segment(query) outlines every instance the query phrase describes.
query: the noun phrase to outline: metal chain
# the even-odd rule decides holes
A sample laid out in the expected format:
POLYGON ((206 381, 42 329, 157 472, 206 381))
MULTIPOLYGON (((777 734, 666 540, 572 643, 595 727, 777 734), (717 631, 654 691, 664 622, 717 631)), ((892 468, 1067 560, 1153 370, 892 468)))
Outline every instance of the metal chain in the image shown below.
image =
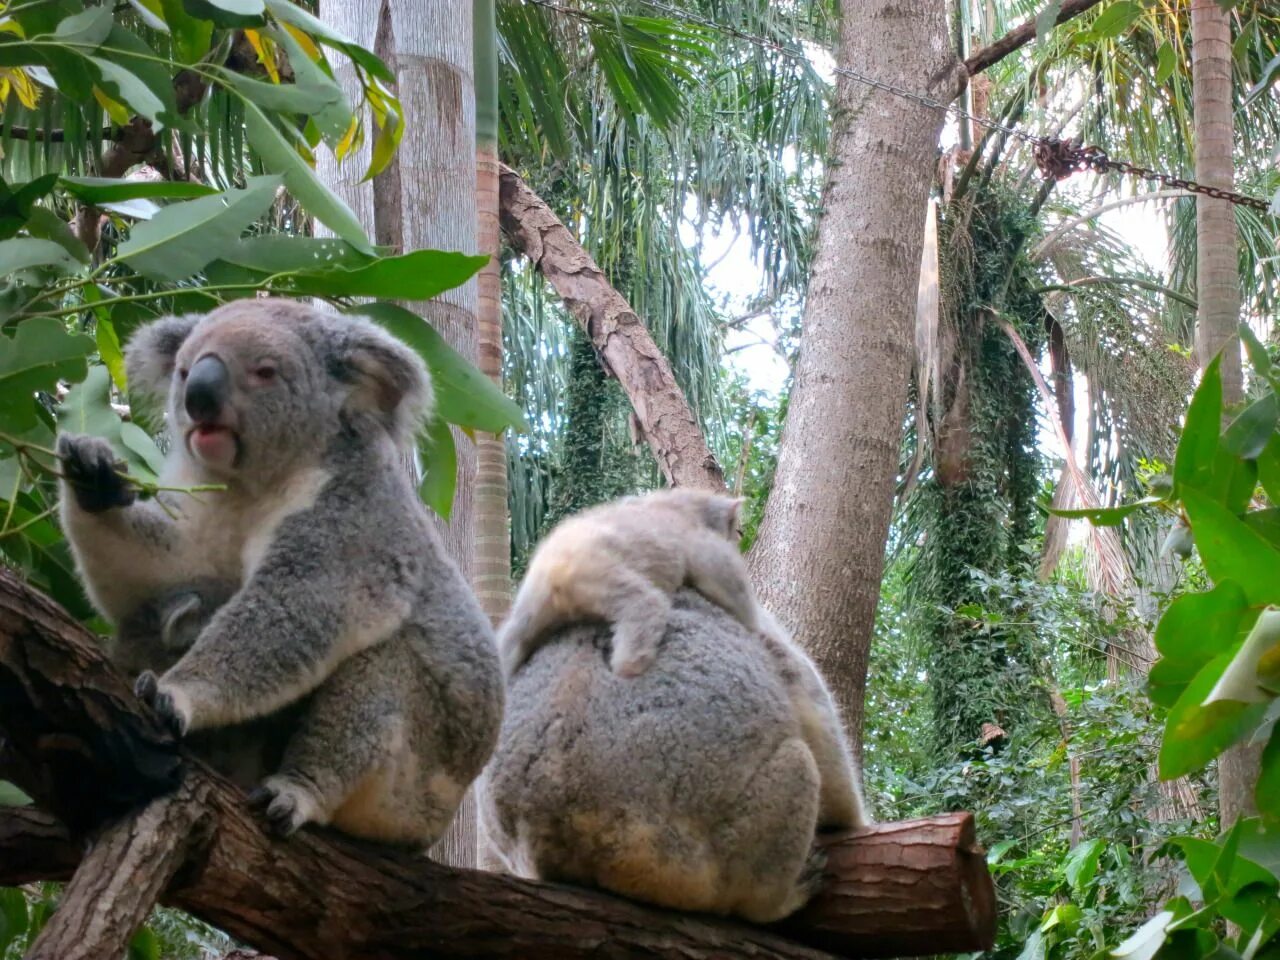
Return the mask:
MULTIPOLYGON (((1062 180, 1076 172, 1088 170, 1101 174, 1111 171, 1140 178, 1147 181, 1220 199, 1266 213, 1270 211, 1270 205, 1261 199, 1199 183, 1112 158, 1100 147, 1083 145, 1081 140, 1052 138, 1037 136, 967 112, 955 105, 837 65, 832 72, 857 83, 898 97, 1016 139, 1031 146, 1038 169, 1044 179, 1062 180)), ((658 0, 642 0, 645 5, 668 14, 676 21, 707 28, 779 54, 812 70, 816 69, 806 55, 797 48, 725 25, 658 0)), ((576 18, 587 17, 583 11, 549 0, 528 0, 536 5, 576 18)))

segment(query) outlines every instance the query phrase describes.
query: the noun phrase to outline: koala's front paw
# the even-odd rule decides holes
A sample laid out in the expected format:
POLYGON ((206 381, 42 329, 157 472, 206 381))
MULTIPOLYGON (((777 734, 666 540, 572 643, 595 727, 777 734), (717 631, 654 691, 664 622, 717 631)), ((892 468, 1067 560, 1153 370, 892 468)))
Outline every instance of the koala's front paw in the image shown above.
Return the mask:
POLYGON ((136 493, 119 472, 125 465, 117 458, 109 443, 98 437, 63 435, 57 437, 56 452, 62 462, 62 473, 73 491, 79 507, 89 513, 99 513, 109 509, 129 506, 136 498, 136 493))
POLYGON ((140 674, 136 679, 134 688, 135 694, 140 700, 152 708, 162 722, 179 739, 185 735, 190 726, 191 712, 187 699, 180 690, 167 684, 162 684, 154 672, 148 670, 140 674))
POLYGON ((262 812, 272 833, 280 837, 288 837, 305 824, 316 819, 317 804, 311 791, 287 776, 277 775, 266 779, 248 796, 248 803, 251 808, 262 812))

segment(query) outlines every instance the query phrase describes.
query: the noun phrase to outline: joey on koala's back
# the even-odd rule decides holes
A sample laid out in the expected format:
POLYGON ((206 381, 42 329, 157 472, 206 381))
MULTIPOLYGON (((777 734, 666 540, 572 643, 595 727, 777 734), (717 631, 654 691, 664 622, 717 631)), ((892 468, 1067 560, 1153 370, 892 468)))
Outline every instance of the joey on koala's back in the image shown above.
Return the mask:
POLYGON ((619 676, 633 677, 644 673, 656 657, 676 589, 689 585, 734 615, 746 628, 758 629, 761 616, 739 548, 741 499, 694 489, 680 488, 624 498, 582 511, 559 523, 536 548, 509 615, 499 631, 499 649, 508 675, 524 662, 543 639, 562 626, 586 620, 602 620, 614 625, 612 668, 619 676))
POLYGON ((275 829, 286 834, 311 821, 371 839, 426 848, 444 832, 467 786, 488 759, 501 721, 502 682, 491 628, 457 567, 449 560, 402 464, 431 407, 430 377, 416 354, 366 319, 330 314, 290 300, 235 301, 206 315, 164 318, 138 330, 125 351, 134 406, 165 402, 171 445, 162 479, 164 487, 224 484, 218 492, 161 492, 154 501, 140 501, 117 472, 110 446, 96 438, 62 435, 57 442, 64 475, 60 515, 90 597, 106 618, 120 627, 111 655, 125 668, 143 668, 135 689, 180 736, 240 730, 253 756, 268 756, 255 732, 284 730, 282 757, 253 793, 275 829))
POLYGON ((501 737, 479 790, 479 810, 487 837, 511 872, 524 877, 581 884, 676 909, 736 915, 755 922, 771 922, 794 912, 810 898, 820 878, 822 862, 813 845, 818 830, 852 828, 866 823, 855 767, 826 685, 810 661, 767 614, 763 632, 755 632, 692 589, 677 590, 659 653, 647 672, 635 678, 618 677, 609 667, 609 628, 586 624, 563 629, 545 642, 510 676, 501 737))

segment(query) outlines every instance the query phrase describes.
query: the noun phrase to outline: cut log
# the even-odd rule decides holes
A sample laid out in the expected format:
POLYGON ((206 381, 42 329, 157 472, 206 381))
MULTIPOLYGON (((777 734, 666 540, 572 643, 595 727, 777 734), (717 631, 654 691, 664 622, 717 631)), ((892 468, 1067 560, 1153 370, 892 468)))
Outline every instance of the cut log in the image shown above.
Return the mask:
MULTIPOLYGON (((149 910, 154 895, 283 960, 396 960, 431 957, 560 958, 819 958, 818 948, 861 957, 985 949, 991 945, 995 917, 991 884, 967 814, 952 814, 913 823, 879 825, 845 836, 824 839, 829 859, 828 885, 805 911, 773 930, 646 907, 597 892, 448 867, 415 856, 397 854, 318 829, 306 829, 286 842, 269 839, 245 807, 243 793, 183 752, 139 707, 89 635, 52 603, 0 570, 0 723, 5 749, 0 768, 72 829, 68 832, 28 808, 0 809, 0 884, 67 877, 68 861, 81 852, 67 837, 97 837, 63 901, 67 915, 51 923, 61 944, 72 930, 91 930, 91 911, 112 920, 92 928, 101 943, 114 943, 149 910), (146 881, 139 872, 150 862, 155 875, 146 881)), ((44 952, 40 956, 105 955, 44 952)))
POLYGON ((551 285, 592 340, 609 373, 618 379, 629 399, 637 421, 666 479, 673 485, 724 491, 724 476, 666 359, 653 340, 648 328, 547 204, 511 168, 500 164, 500 222, 505 235, 551 285))

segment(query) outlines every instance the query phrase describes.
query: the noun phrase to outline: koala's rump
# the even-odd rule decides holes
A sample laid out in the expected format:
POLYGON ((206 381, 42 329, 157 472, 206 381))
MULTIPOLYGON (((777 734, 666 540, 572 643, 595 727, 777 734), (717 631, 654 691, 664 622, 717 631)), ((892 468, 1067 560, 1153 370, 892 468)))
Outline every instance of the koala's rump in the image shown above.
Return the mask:
POLYGON ((799 727, 785 688, 759 640, 725 612, 691 591, 681 591, 656 663, 644 676, 620 678, 609 670, 608 628, 578 628, 565 631, 538 651, 512 679, 499 747, 485 777, 485 814, 496 826, 496 841, 514 868, 526 875, 594 884, 646 899, 694 909, 715 909, 724 900, 723 888, 745 872, 741 862, 761 836, 795 835, 790 863, 773 863, 780 872, 799 870, 815 828, 817 786, 810 758, 800 757, 793 786, 766 804, 758 803, 758 772, 798 747, 799 727))

